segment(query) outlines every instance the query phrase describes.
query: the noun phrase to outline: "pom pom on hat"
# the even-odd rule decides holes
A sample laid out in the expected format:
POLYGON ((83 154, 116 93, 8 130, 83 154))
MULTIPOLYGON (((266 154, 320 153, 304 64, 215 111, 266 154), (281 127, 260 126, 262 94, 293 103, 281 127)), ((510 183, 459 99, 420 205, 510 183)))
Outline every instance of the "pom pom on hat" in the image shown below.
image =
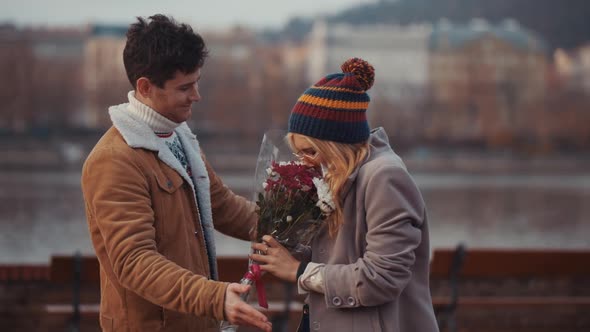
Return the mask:
POLYGON ((341 65, 342 72, 327 75, 305 91, 299 98, 291 112, 288 127, 289 132, 296 133, 323 140, 349 144, 361 143, 369 138, 370 130, 366 115, 366 111, 369 105, 370 99, 366 91, 370 89, 374 83, 375 71, 373 66, 366 61, 359 58, 351 58, 341 65))
POLYGON ((355 75, 358 81, 361 86, 365 91, 370 89, 374 83, 375 73, 374 67, 369 63, 362 59, 356 57, 347 60, 341 65, 341 69, 343 73, 351 73, 355 75))

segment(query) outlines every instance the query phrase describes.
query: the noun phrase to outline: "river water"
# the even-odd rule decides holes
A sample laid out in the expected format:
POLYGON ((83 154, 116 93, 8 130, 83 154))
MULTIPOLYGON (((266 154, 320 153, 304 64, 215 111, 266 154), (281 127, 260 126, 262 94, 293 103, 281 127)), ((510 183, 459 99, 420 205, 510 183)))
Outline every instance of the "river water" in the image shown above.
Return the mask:
MULTIPOLYGON (((419 173, 413 175, 427 203, 430 223, 432 248, 451 247, 460 242, 472 247, 569 248, 590 249, 590 175, 582 174, 534 175, 463 175, 440 173, 419 173)), ((49 172, 36 171, 32 172, 0 172, 0 264, 47 263, 53 254, 71 254, 78 250, 85 254, 93 254, 87 230, 81 193, 79 172, 49 172)), ((246 255, 250 243, 229 238, 218 234, 217 245, 218 255, 246 255)), ((220 174, 228 186, 238 193, 251 197, 253 182, 252 175, 235 174, 220 174)))

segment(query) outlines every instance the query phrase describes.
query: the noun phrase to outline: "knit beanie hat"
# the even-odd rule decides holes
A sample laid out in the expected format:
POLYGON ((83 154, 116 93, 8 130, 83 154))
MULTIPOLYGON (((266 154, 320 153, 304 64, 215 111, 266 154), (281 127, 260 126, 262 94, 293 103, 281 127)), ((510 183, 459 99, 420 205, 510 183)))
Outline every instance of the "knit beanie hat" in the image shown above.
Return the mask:
POLYGON ((359 58, 351 58, 341 65, 342 73, 329 74, 305 91, 300 97, 292 109, 288 125, 288 131, 319 139, 350 144, 364 142, 369 138, 370 130, 366 116, 366 111, 369 105, 370 98, 366 92, 374 84, 374 67, 366 61, 359 58))

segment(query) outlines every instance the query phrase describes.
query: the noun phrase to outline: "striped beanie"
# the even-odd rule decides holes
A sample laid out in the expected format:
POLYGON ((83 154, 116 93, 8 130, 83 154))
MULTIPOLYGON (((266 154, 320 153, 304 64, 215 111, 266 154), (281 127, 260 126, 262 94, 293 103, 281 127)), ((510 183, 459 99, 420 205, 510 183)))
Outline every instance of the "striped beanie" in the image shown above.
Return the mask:
POLYGON ((370 98, 366 92, 374 83, 374 69, 372 65, 359 58, 352 58, 341 64, 342 73, 329 74, 308 89, 301 95, 291 111, 288 127, 288 131, 323 140, 352 144, 366 141, 369 137, 370 131, 366 116, 366 111, 369 105, 370 98))

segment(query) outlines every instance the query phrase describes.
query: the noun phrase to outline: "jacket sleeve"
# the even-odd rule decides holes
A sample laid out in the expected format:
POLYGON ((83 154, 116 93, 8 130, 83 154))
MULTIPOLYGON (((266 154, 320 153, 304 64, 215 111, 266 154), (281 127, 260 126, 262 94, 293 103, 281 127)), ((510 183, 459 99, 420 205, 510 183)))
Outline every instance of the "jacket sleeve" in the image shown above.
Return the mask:
POLYGON ((364 207, 356 207, 365 209, 367 230, 366 239, 366 252, 355 263, 346 265, 325 265, 325 297, 328 307, 342 307, 375 306, 396 300, 412 276, 412 269, 415 259, 415 250, 421 242, 421 228, 425 215, 425 208, 421 195, 406 170, 392 165, 381 165, 371 172, 365 188, 364 207))
POLYGON ((154 216, 148 183, 144 171, 128 151, 119 151, 107 148, 93 153, 86 162, 82 174, 82 189, 91 219, 95 221, 104 242, 104 247, 116 278, 122 286, 155 304, 171 310, 211 317, 221 321, 224 317, 224 301, 227 284, 208 280, 203 276, 195 274, 177 265, 157 252, 155 239, 154 216))
POLYGON ((256 204, 234 193, 226 186, 215 172, 207 160, 203 156, 210 180, 210 187, 213 221, 215 229, 229 236, 243 240, 250 241, 254 239, 255 229, 258 218, 256 211, 256 204))

